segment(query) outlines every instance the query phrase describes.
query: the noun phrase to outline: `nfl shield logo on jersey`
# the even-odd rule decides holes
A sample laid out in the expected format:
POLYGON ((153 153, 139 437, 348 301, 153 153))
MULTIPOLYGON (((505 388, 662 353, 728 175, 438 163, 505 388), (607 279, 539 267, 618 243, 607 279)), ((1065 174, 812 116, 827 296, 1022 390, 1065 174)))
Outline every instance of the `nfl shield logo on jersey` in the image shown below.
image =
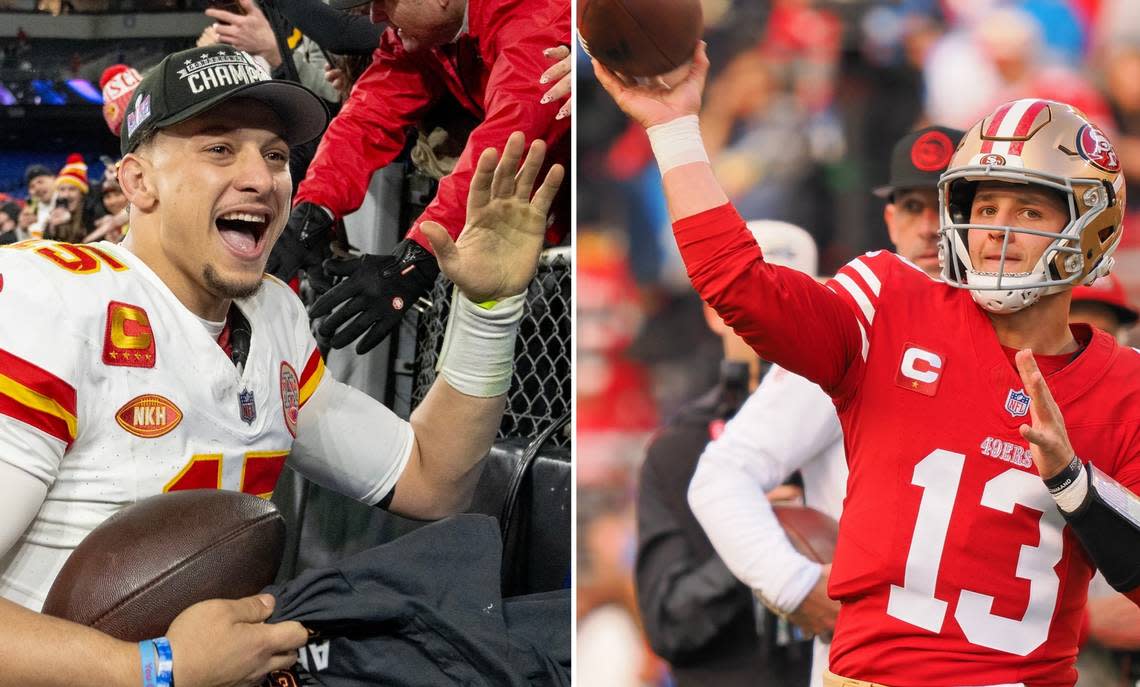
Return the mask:
POLYGON ((240 419, 247 424, 251 424, 256 417, 256 406, 253 392, 247 389, 245 389, 238 393, 239 399, 240 419))
POLYGON ((1031 398, 1022 390, 1016 390, 1010 389, 1007 398, 1005 405, 1005 409, 1014 417, 1021 417, 1026 415, 1029 409, 1031 398))

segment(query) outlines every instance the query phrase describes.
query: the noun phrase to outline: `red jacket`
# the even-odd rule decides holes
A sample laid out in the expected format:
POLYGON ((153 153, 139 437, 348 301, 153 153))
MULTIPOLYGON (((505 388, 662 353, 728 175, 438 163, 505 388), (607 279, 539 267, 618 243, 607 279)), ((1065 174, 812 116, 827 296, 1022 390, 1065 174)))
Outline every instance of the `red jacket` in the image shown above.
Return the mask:
MULTIPOLYGON (((407 53, 392 27, 385 31, 370 66, 358 80, 339 114, 333 119, 296 194, 295 203, 308 201, 330 209, 338 219, 360 207, 374 171, 391 163, 404 148, 407 133, 442 95, 449 93, 481 122, 473 131, 453 173, 440 181, 437 195, 408 235, 430 249, 418 226, 422 220, 435 220, 456 238, 464 227, 468 188, 479 155, 487 146, 501 150, 511 131, 522 130, 528 141, 541 136, 549 145, 546 165, 569 162, 570 119, 554 120, 561 103, 539 104, 548 86, 538 82, 550 62, 542 53, 546 48, 570 44, 569 3, 564 0, 468 0, 468 31, 453 43, 416 53, 407 53)), ((568 176, 554 210, 558 225, 569 227, 569 185, 568 176)))

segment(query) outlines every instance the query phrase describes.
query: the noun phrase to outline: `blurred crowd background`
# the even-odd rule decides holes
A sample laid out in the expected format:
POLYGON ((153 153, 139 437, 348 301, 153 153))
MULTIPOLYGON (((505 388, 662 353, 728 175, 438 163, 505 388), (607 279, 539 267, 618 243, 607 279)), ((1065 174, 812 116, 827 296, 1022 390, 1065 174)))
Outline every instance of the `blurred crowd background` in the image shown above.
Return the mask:
MULTIPOLYGON (((34 236, 81 242, 118 238, 126 227, 125 205, 113 174, 119 156, 118 125, 134 85, 141 75, 167 54, 190 47, 228 42, 262 59, 275 78, 299 81, 319 93, 335 114, 352 81, 368 62, 384 26, 372 26, 363 15, 342 26, 328 22, 321 0, 213 0, 0 0, 0 244, 34 236), (215 19, 205 13, 212 6, 241 14, 241 23, 228 26, 225 36, 214 30, 215 19), (326 50, 299 27, 320 35, 338 34, 326 50)), ((293 167, 295 181, 301 180, 312 149, 293 167)))
MULTIPOLYGON (((882 219, 884 202, 870 190, 887 182, 891 146, 907 132, 931 123, 967 129, 1001 102, 1029 96, 1071 102, 1105 130, 1117 148, 1132 192, 1115 271, 1135 303, 1140 289, 1140 67, 1140 7, 1132 0, 703 0, 710 69, 701 117, 703 137, 717 175, 744 218, 785 220, 809 229, 819 247, 821 274, 829 274, 860 252, 890 247, 882 219)), ((672 685, 667 665, 651 653, 641 628, 634 593, 636 477, 652 432, 687 403, 716 385, 722 344, 706 325, 674 246, 657 171, 645 133, 623 116, 595 80, 587 57, 579 50, 577 86, 578 329, 577 348, 579 678, 590 668, 586 652, 603 659, 607 685, 672 685)))

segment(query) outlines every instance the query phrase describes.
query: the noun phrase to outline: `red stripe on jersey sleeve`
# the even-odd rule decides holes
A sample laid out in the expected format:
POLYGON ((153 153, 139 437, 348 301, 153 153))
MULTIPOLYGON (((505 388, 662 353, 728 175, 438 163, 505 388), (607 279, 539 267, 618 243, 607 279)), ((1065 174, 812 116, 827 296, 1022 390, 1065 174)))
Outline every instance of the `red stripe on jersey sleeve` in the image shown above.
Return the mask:
POLYGON ((674 232, 691 281, 702 298, 763 357, 815 382, 827 390, 835 389, 855 365, 861 365, 861 336, 856 318, 847 304, 809 275, 765 262, 758 244, 733 206, 727 204, 675 222, 674 232))
POLYGON ((28 361, 0 348, 0 373, 33 391, 54 400, 64 410, 74 416, 77 410, 77 400, 75 388, 58 377, 28 361))
POLYGON ((300 385, 303 387, 317 370, 321 361, 320 349, 314 348, 300 376, 300 385))
POLYGON ((45 370, 0 348, 0 413, 38 429, 70 446, 76 435, 76 393, 73 387, 45 370))
POLYGON ((56 415, 31 408, 0 391, 0 415, 4 415, 36 428, 66 444, 69 449, 75 438, 67 421, 56 415))
POLYGON ((864 275, 852 265, 857 261, 867 269, 872 269, 859 257, 838 271, 835 278, 827 282, 827 286, 841 298, 850 308, 869 336, 873 324, 874 314, 878 304, 878 294, 868 284, 864 275))

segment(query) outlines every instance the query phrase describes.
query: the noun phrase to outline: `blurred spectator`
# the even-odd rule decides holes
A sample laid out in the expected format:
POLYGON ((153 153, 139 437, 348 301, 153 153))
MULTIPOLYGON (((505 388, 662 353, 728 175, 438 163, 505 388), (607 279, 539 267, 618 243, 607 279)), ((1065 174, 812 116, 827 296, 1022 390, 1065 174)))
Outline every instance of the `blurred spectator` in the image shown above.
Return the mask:
POLYGON ((29 201, 24 205, 19 214, 16 228, 18 240, 23 240, 31 238, 31 234, 32 228, 36 221, 36 209, 33 203, 29 201))
MULTIPOLYGON (((819 49, 804 60, 793 56, 804 46, 790 39, 790 30, 774 31, 773 46, 739 55, 708 88, 707 106, 702 114, 702 133, 708 136, 710 157, 718 178, 730 198, 745 216, 757 216, 788 221, 808 228, 817 242, 827 243, 833 231, 834 219, 827 201, 830 192, 822 177, 824 166, 840 159, 846 148, 841 126, 830 107, 835 75, 834 50, 819 49)), ((830 22, 820 20, 822 27, 830 26, 830 22)))
POLYGON ((92 220, 85 208, 89 187, 86 164, 80 155, 72 153, 56 178, 56 190, 53 203, 43 233, 43 238, 71 243, 79 243, 94 228, 92 220))
MULTIPOLYGON (((750 589, 735 578, 716 553, 687 504, 686 495, 697 461, 709 440, 716 437, 760 380, 760 360, 750 347, 705 305, 705 317, 710 329, 723 339, 724 357, 719 384, 688 405, 661 429, 648 448, 638 484, 638 552, 636 570, 638 601, 647 636, 655 652, 671 663, 677 687, 709 685, 744 686, 774 684, 793 686, 806 684, 811 668, 811 646, 792 639, 787 623, 757 608, 750 589)), ((761 221, 748 223, 769 262, 815 274, 817 267, 817 248, 807 231, 782 222, 761 221)))
POLYGON ((1119 279, 1114 272, 1100 279, 1090 285, 1074 287, 1070 309, 1070 323, 1087 323, 1116 337, 1120 343, 1125 344, 1128 337, 1128 332, 1140 317, 1137 311, 1131 304, 1119 279))
POLYGON ((22 206, 18 203, 11 200, 0 205, 0 244, 10 244, 21 240, 18 229, 19 218, 22 211, 22 206))
POLYGON ((25 182, 28 194, 29 204, 36 214, 36 219, 29 230, 34 238, 42 235, 52 206, 52 201, 55 190, 55 174, 44 165, 35 164, 28 167, 25 172, 25 182))
POLYGON ((83 238, 83 243, 104 240, 118 243, 126 233, 126 227, 129 220, 128 203, 116 176, 117 165, 112 164, 107 166, 104 178, 101 185, 101 204, 105 214, 95 220, 93 231, 83 238))
MULTIPOLYGON (((1028 97, 1051 99, 1072 104, 1095 121, 1104 122, 1109 129, 1112 118, 1106 102, 1087 77, 1074 69, 1072 65, 1049 52, 1045 30, 1037 15, 1027 9, 1034 3, 1027 3, 1023 6, 997 6, 979 14, 976 23, 966 25, 945 37, 930 53, 925 78, 928 86, 927 115, 933 120, 961 127, 969 126, 1003 102, 1028 97)), ((1056 16, 1049 15, 1050 21, 1056 21, 1056 16)))

